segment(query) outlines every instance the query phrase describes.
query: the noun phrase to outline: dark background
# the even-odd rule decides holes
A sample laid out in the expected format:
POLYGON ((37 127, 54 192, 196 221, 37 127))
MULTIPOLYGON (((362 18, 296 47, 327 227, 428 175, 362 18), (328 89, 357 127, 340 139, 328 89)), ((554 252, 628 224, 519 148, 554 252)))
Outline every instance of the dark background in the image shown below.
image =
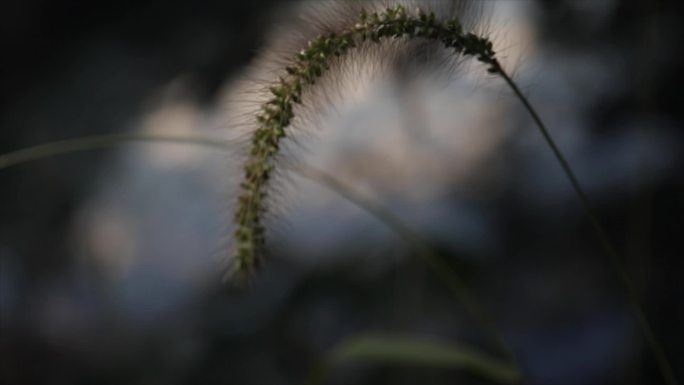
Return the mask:
MULTIPOLYGON (((73 219, 116 153, 109 149, 53 158, 0 171, 0 382, 9 384, 174 383, 299 384, 320 355, 348 335, 364 331, 404 331, 462 341, 488 349, 475 324, 410 252, 395 245, 388 249, 402 257, 385 268, 358 276, 357 260, 320 269, 304 269, 278 256, 250 290, 235 289, 213 275, 197 295, 142 322, 126 316, 126 306, 111 307, 108 289, 75 258, 73 219)), ((684 325, 682 273, 682 125, 684 121, 683 2, 631 1, 537 1, 527 8, 539 49, 570 73, 568 82, 588 90, 570 101, 583 122, 584 142, 571 157, 632 276, 649 318, 680 379, 684 377, 684 325), (597 90, 581 65, 587 56, 611 69, 611 78, 597 90)), ((181 74, 190 80, 190 97, 198 106, 213 107, 221 86, 249 64, 264 43, 270 26, 287 4, 265 1, 25 1, 0 4, 0 153, 65 137, 122 132, 141 116, 151 95, 181 74)), ((512 172, 505 187, 488 199, 479 199, 454 188, 453 199, 484 208, 492 214, 501 234, 492 250, 467 250, 432 242, 463 274, 512 345, 530 384, 657 384, 663 381, 630 311, 625 292, 549 153, 541 156, 548 166, 538 167, 514 139, 502 149, 512 172), (555 175, 542 203, 529 203, 524 192, 546 184, 545 172, 555 175)), ((337 383, 478 383, 482 380, 458 372, 409 368, 354 366, 335 371, 337 383)), ((363 246, 341 246, 329 252, 343 259, 363 246)), ((528 118, 519 110, 510 124, 526 124, 528 118)), ((541 76, 537 88, 553 87, 541 76)))

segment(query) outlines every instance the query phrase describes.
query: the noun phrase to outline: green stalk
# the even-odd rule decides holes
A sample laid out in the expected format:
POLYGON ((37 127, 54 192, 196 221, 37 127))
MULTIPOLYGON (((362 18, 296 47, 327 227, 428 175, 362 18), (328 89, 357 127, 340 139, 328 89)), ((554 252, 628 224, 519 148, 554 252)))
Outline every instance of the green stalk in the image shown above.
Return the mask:
POLYGON ((564 173, 570 182, 579 200, 583 210, 590 222, 594 232, 625 288, 627 292, 628 301, 633 310, 635 317, 648 345, 651 350, 663 377, 668 385, 677 385, 678 383, 671 365, 648 320, 643 309, 633 282, 627 270, 616 249, 610 240, 605 229, 592 206, 587 195, 565 157, 560 150, 543 122, 529 101, 516 84, 497 62, 498 72, 524 106, 533 119, 549 147, 560 164, 564 173))
POLYGON ((107 135, 99 135, 56 141, 30 147, 18 150, 0 155, 0 169, 2 169, 32 161, 59 155, 92 150, 130 142, 161 142, 183 144, 193 144, 225 150, 230 141, 190 136, 174 136, 150 134, 111 134, 107 135))
POLYGON ((465 306, 468 311, 492 339, 495 344, 513 366, 517 368, 517 361, 511 348, 498 330, 494 321, 489 315, 479 304, 461 277, 449 264, 442 255, 437 252, 426 242, 405 222, 381 205, 366 197, 324 171, 309 165, 300 164, 290 169, 303 177, 309 179, 327 187, 339 195, 376 218, 409 245, 417 255, 425 260, 432 271, 461 303, 465 306))

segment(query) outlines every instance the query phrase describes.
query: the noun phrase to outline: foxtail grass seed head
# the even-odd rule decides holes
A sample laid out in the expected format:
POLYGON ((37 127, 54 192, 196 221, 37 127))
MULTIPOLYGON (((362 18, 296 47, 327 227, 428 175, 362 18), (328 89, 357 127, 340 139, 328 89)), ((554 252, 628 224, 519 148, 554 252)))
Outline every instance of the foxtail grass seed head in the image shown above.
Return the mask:
POLYGON ((256 116, 257 128, 253 133, 248 157, 243 167, 244 173, 235 213, 234 249, 231 273, 247 276, 257 272, 262 263, 265 244, 265 229, 263 223, 269 186, 275 168, 281 142, 287 135, 287 129, 294 117, 293 106, 302 103, 302 94, 316 83, 323 73, 329 68, 332 58, 344 56, 348 51, 368 42, 378 43, 385 39, 424 39, 440 42, 454 54, 474 57, 487 66, 488 72, 495 74, 502 72, 489 39, 470 32, 465 32, 458 18, 441 21, 437 20, 434 13, 418 8, 411 12, 403 6, 398 5, 379 12, 361 12, 353 25, 338 31, 319 35, 291 59, 290 64, 286 66, 281 76, 269 89, 269 98, 261 107, 256 116))

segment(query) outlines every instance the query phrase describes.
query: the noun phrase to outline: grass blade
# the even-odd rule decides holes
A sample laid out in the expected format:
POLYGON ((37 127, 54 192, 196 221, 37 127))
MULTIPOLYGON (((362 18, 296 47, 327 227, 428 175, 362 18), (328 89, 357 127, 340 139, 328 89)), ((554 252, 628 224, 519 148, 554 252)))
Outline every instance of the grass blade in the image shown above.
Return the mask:
POLYGON ((574 172, 545 125, 536 111, 527 98, 508 74, 497 64, 498 72, 520 101, 533 119, 536 125, 561 166, 580 202, 582 208, 590 222, 593 230, 606 254, 624 286, 627 293, 627 298, 639 326, 667 385, 677 385, 678 382, 668 358, 662 346, 658 340, 649 322, 637 293, 635 286, 623 262, 591 204, 587 195, 574 172))
POLYGON ((492 340, 493 344, 498 348, 507 359, 515 365, 516 360, 512 350, 498 330, 495 323, 486 311, 482 308, 458 273, 448 264, 446 260, 418 235, 416 231, 391 212, 379 204, 357 192, 331 175, 310 165, 299 164, 289 168, 301 176, 328 187, 339 195, 370 214, 384 224, 408 244, 416 254, 425 260, 428 266, 437 277, 465 307, 468 312, 474 317, 478 324, 492 340))
POLYGON ((349 363, 399 365, 404 366, 424 367, 438 369, 456 369, 465 370, 481 376, 497 383, 506 384, 514 384, 519 382, 521 378, 515 367, 491 358, 464 346, 407 335, 368 334, 355 336, 347 339, 334 348, 327 357, 325 368, 319 375, 321 380, 327 369, 331 367, 349 363))
POLYGON ((175 136, 152 134, 111 134, 109 135, 99 135, 89 136, 51 142, 22 149, 0 155, 0 169, 4 169, 10 167, 33 161, 60 155, 109 147, 125 143, 138 142, 192 144, 216 148, 225 150, 229 148, 230 141, 199 137, 195 136, 175 136))

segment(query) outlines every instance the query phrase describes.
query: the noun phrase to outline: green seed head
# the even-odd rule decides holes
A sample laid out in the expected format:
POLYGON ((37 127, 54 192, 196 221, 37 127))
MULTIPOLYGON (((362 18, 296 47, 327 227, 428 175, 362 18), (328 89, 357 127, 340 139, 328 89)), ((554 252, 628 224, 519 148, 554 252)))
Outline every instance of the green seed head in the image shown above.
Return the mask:
POLYGON ((460 21, 456 18, 440 22, 436 19, 435 14, 419 8, 412 14, 400 5, 385 9, 382 13, 361 11, 355 24, 340 31, 321 35, 309 42, 307 47, 294 56, 290 65, 285 67, 283 76, 269 88, 271 98, 262 105, 261 111, 255 118, 258 126, 253 135, 250 154, 243 167, 244 175, 235 215, 234 251, 233 272, 240 275, 254 274, 262 264, 265 245, 263 218, 266 208, 266 201, 269 184, 276 166, 276 156, 280 147, 280 141, 287 136, 287 128, 294 118, 293 104, 301 103, 302 94, 306 88, 313 86, 318 78, 328 69, 331 58, 342 56, 351 49, 367 41, 378 43, 386 39, 403 38, 410 39, 427 39, 441 42, 446 47, 454 50, 454 54, 461 54, 474 57, 488 65, 489 73, 496 73, 501 70, 490 42, 486 37, 463 32, 460 21))

